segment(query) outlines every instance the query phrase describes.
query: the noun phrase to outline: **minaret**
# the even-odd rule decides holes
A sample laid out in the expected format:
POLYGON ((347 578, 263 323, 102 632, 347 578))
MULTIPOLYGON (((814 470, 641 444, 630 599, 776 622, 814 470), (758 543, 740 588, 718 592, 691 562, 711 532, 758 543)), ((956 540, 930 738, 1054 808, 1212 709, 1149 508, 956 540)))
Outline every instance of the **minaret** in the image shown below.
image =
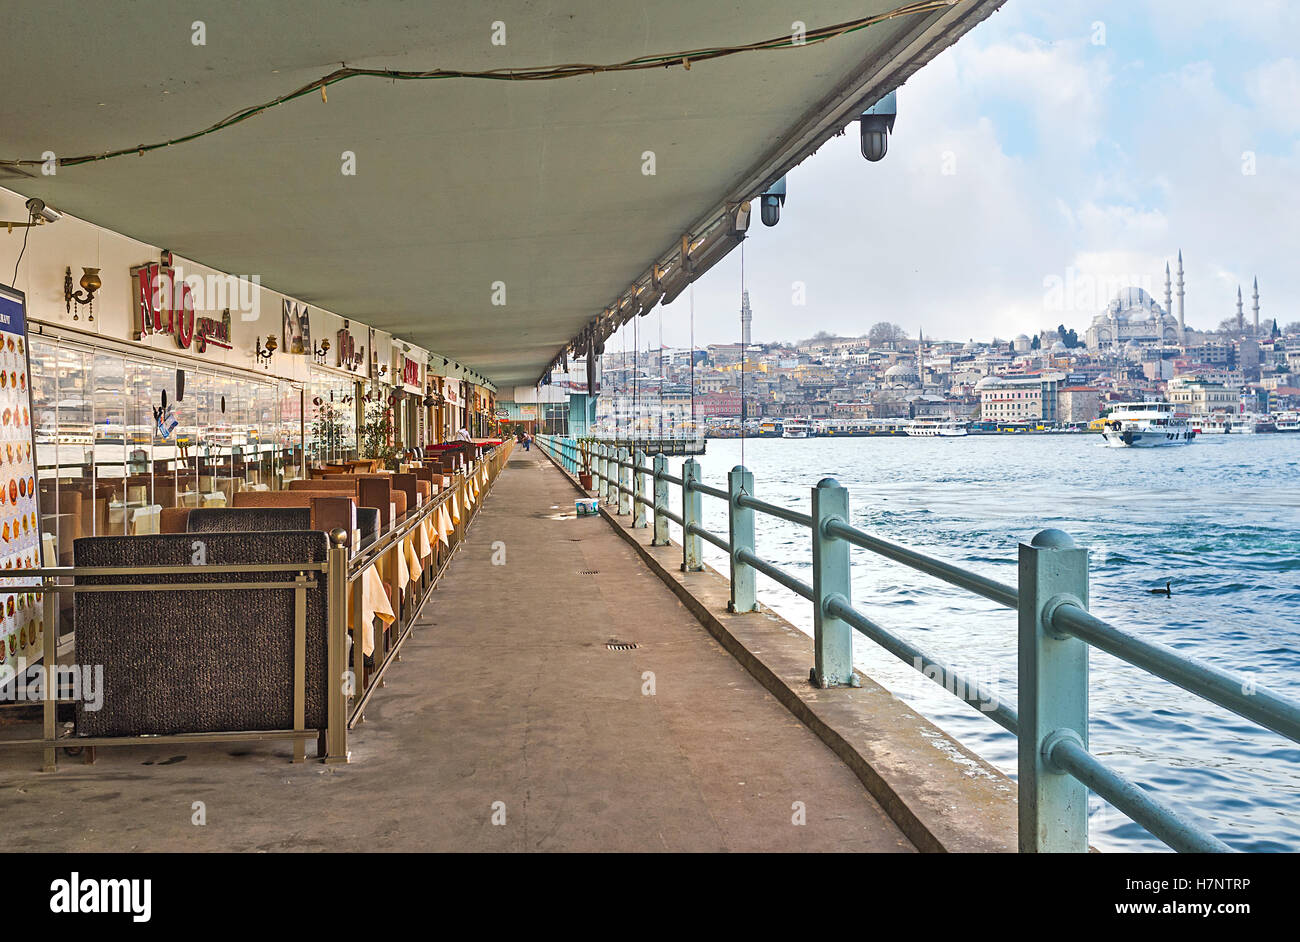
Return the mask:
POLYGON ((1244 332, 1244 318, 1242 294, 1240 284, 1238 290, 1238 295, 1236 304, 1237 310, 1237 328, 1239 333, 1244 332))
POLYGON ((917 371, 919 384, 922 389, 924 388, 924 365, 923 344, 924 340, 923 327, 918 332, 917 363, 917 371))
POLYGON ((1165 317, 1156 318, 1160 323, 1156 330, 1160 337, 1160 342, 1165 344, 1165 318, 1174 313, 1174 287, 1169 278, 1169 262, 1165 261, 1165 317))
POLYGON ((1181 250, 1179 250, 1178 255, 1177 282, 1176 281, 1178 306, 1177 314, 1179 333, 1179 345, 1185 345, 1186 339, 1184 312, 1184 274, 1181 250))
POLYGON ((746 290, 742 292, 742 300, 741 319, 742 333, 741 342, 743 347, 747 349, 751 342, 751 335, 752 313, 749 302, 748 291, 746 290))
POLYGON ((1260 310, 1259 301, 1258 280, 1255 276, 1253 290, 1254 335, 1258 338, 1260 334, 1260 310))

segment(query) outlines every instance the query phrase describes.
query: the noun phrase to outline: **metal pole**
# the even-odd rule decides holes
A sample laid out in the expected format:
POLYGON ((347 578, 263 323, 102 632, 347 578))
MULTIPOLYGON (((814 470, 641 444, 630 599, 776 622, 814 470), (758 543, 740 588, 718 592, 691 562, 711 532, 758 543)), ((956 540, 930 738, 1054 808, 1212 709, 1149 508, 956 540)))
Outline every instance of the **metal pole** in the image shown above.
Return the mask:
POLYGON ((700 465, 691 457, 683 463, 682 482, 683 562, 681 571, 688 572, 703 570, 702 553, 702 539, 696 534, 690 532, 690 526, 700 526, 702 518, 702 496, 700 492, 692 489, 692 485, 700 481, 700 465))
POLYGON ((606 447, 606 497, 605 502, 611 513, 616 512, 618 504, 618 496, 617 483, 619 470, 615 460, 617 451, 613 444, 606 447))
MULTIPOLYGON (((47 577, 43 581, 45 590, 42 596, 43 617, 42 634, 45 676, 42 684, 43 700, 43 738, 50 743, 57 737, 57 704, 59 672, 57 668, 58 619, 56 579, 47 577)), ((42 772, 57 772, 57 750, 51 746, 43 749, 42 772)), ((18 678, 15 674, 15 686, 18 678)))
POLYGON ((645 506, 642 502, 645 497, 645 475, 639 469, 645 466, 646 456, 644 451, 638 449, 633 454, 633 460, 634 468, 632 474, 634 528, 645 528, 647 524, 645 506))
POLYGON ((661 452, 654 457, 653 483, 654 521, 652 545, 661 546, 669 545, 670 541, 668 525, 669 521, 664 511, 668 506, 669 483, 662 478, 667 472, 667 463, 666 456, 661 452))
POLYGON ((755 515, 752 509, 739 505, 738 498, 742 495, 753 496, 753 474, 739 464, 728 473, 728 510, 730 553, 730 598, 727 609, 733 613, 750 612, 758 609, 755 593, 755 570, 738 559, 741 550, 755 553, 755 515))
POLYGON ((331 544, 328 560, 328 625, 327 658, 328 673, 326 694, 327 698, 327 724, 324 759, 328 763, 347 762, 347 700, 345 671, 347 634, 347 618, 348 534, 340 527, 330 532, 331 544))
MULTIPOLYGON (((631 487, 631 470, 621 463, 618 467, 617 479, 619 483, 618 492, 618 511, 620 515, 630 515, 632 511, 632 504, 630 491, 631 487)), ((629 452, 627 448, 620 448, 618 454, 619 462, 627 462, 629 458, 629 452)))
POLYGON ((1085 642, 1051 628, 1052 612, 1065 602, 1086 609, 1088 601, 1088 551, 1077 546, 1069 535, 1059 530, 1045 529, 1019 548, 1018 689, 1019 740, 1018 753, 1018 831, 1020 852, 1088 852, 1087 817, 1087 788, 1071 775, 1052 765, 1047 758, 1058 742, 1067 738, 1086 750, 1088 738, 1088 646, 1085 642))
POLYGON ((851 577, 850 544, 827 533, 827 524, 833 520, 849 524, 849 491, 830 477, 821 480, 812 491, 811 500, 815 663, 813 680, 822 688, 854 684, 852 653, 853 629, 849 624, 828 612, 828 603, 837 597, 847 603, 851 601, 851 577))

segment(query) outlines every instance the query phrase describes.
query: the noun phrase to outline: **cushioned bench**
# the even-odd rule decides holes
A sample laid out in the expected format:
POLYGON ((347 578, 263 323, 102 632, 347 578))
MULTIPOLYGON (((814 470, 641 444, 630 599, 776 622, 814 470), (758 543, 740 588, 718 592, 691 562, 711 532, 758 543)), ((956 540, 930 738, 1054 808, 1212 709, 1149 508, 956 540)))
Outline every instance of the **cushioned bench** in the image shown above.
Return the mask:
MULTIPOLYGON (((160 584, 159 590, 75 594, 77 661, 104 666, 102 708, 90 711, 83 700, 76 703, 76 733, 79 737, 282 729, 293 728, 294 592, 285 589, 168 591, 167 582, 294 582, 294 573, 212 573, 192 563, 192 534, 163 534, 146 536, 81 538, 74 545, 75 566, 186 566, 188 571, 175 575, 78 576, 77 585, 160 584)), ((312 531, 205 533, 206 565, 262 563, 323 563, 329 546, 325 533, 312 531)), ((317 572, 315 588, 306 591, 305 728, 319 730, 326 726, 327 580, 317 572)))

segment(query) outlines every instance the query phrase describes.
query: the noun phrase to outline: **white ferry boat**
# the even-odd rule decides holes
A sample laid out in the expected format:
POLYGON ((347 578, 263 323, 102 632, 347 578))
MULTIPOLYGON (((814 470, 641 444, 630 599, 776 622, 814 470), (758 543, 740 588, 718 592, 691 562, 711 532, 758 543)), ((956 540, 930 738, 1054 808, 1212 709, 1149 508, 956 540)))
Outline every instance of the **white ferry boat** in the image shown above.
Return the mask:
POLYGON ((906 428, 906 434, 913 437, 964 437, 969 433, 966 425, 950 416, 945 417, 930 417, 914 419, 906 428))
POLYGON ((1106 443, 1112 447, 1152 447, 1172 445, 1185 445, 1192 442, 1196 434, 1195 430, 1188 424, 1186 415, 1175 411, 1175 406, 1168 402, 1118 403, 1104 420, 1102 433, 1106 443))
POLYGON ((811 431, 811 425, 807 420, 799 419, 786 419, 783 426, 783 437, 789 439, 802 439, 810 437, 811 431))
POLYGON ((1253 415, 1230 413, 1215 413, 1205 417, 1200 423, 1197 433, 1210 435, 1219 434, 1254 434, 1256 430, 1256 419, 1253 415))
POLYGON ((1300 432, 1300 412, 1281 412, 1276 417, 1275 422, 1276 432, 1300 432))

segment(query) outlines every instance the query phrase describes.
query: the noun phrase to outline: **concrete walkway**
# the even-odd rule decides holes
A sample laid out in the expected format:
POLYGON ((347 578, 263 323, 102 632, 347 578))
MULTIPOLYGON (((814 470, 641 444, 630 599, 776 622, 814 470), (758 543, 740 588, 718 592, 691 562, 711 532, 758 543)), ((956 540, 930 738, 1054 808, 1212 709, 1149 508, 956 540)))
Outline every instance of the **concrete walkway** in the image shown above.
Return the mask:
POLYGON ((56 775, 36 773, 37 750, 0 750, 0 809, 9 850, 84 850, 913 851, 913 847, 845 765, 722 649, 603 519, 573 517, 574 488, 542 456, 515 452, 403 651, 352 737, 352 762, 346 766, 290 765, 287 745, 103 748, 94 767, 66 759, 56 775), (610 642, 636 643, 635 650, 610 650, 610 642), (199 806, 207 823, 193 823, 199 806))

